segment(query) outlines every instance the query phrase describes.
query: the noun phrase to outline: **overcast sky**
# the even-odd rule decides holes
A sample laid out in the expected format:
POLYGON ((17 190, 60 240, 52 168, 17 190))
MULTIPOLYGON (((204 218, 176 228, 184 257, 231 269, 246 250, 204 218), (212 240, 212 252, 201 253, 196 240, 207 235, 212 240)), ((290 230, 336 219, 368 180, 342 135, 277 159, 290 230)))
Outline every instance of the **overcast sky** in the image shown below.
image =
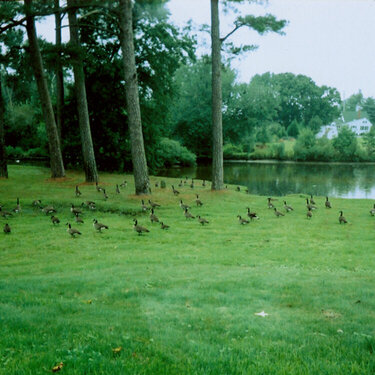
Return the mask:
MULTIPOLYGON (((262 36, 243 28, 233 34, 232 41, 238 44, 258 44, 260 49, 233 60, 233 67, 239 72, 239 80, 248 82, 253 75, 270 71, 275 73, 290 72, 309 76, 319 85, 326 85, 338 88, 343 99, 361 90, 365 97, 371 96, 375 97, 375 0, 269 0, 267 5, 242 5, 240 8, 243 15, 250 13, 258 15, 270 13, 281 19, 287 19, 289 23, 285 30, 285 35, 270 34, 262 36)), ((190 18, 195 25, 210 24, 210 0, 170 0, 167 5, 171 14, 171 22, 183 27, 190 18)), ((232 15, 221 13, 222 37, 231 30, 232 15)), ((54 42, 53 26, 44 28, 39 25, 38 32, 54 42)), ((198 42, 202 45, 205 40, 207 49, 210 42, 209 35, 199 34, 198 42)))

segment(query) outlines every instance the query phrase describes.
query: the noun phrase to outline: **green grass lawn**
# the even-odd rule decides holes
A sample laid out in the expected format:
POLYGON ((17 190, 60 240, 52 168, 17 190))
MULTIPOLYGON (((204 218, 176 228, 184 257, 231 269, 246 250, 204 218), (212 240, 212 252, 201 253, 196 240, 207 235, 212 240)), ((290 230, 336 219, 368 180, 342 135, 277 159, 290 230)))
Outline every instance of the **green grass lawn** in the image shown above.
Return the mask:
MULTIPOLYGON (((20 196, 23 212, 7 220, 0 218, 1 229, 7 221, 13 230, 11 234, 0 233, 0 374, 46 374, 61 361, 64 365, 60 374, 224 374, 375 374, 375 218, 368 213, 374 202, 367 200, 331 199, 332 210, 324 209, 324 197, 316 197, 318 208, 311 220, 307 220, 304 196, 295 195, 285 198, 296 210, 278 219, 267 207, 266 198, 234 191, 234 187, 214 194, 197 180, 195 189, 177 187, 178 179, 166 179, 167 189, 153 188, 152 200, 162 204, 155 214, 171 228, 164 232, 157 223, 151 224, 148 213, 142 213, 140 199, 134 195, 133 177, 102 173, 101 184, 106 186, 109 199, 105 201, 92 185, 84 184, 82 173, 69 172, 63 181, 52 181, 46 168, 10 166, 10 180, 0 180, 0 202, 7 211, 12 209, 20 196), (86 200, 97 201, 97 212, 84 211, 84 224, 75 224, 69 209, 71 203, 77 205, 86 200), (32 207, 31 202, 36 199, 56 206, 61 223, 54 227, 49 217, 32 207), (197 220, 186 220, 178 203, 180 198, 192 207, 192 213, 205 217, 211 224, 201 227, 197 220), (236 217, 239 213, 245 218, 248 205, 261 219, 241 227, 236 217), (139 237, 132 228, 134 217, 151 231, 139 237), (107 232, 95 233, 92 224, 94 217, 110 227, 107 232), (83 234, 71 239, 64 224, 68 221, 83 234), (119 195, 115 195, 115 184, 128 180, 128 185, 119 195), (341 208, 349 223, 339 226, 338 218, 341 208), (204 206, 194 207, 195 193, 199 193, 204 206), (75 198, 74 187, 78 183, 83 197, 75 198), (181 191, 179 199, 172 194, 171 184, 181 191), (119 347, 123 348, 117 355, 111 350, 119 347), (270 315, 263 317, 255 314, 263 311, 270 315)), ((274 203, 282 211, 282 199, 274 203)), ((152 184, 161 179, 152 177, 152 184)))

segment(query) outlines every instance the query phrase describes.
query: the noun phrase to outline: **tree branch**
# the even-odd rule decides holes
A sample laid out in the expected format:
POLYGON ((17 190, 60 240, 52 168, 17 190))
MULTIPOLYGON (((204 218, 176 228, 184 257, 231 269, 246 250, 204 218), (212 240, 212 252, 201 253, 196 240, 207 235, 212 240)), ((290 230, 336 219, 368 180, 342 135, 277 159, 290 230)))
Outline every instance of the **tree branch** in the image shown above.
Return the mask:
POLYGON ((236 31, 241 27, 245 25, 241 23, 241 24, 236 25, 236 27, 224 37, 220 39, 221 43, 222 43, 236 31))
POLYGON ((26 26, 22 23, 25 21, 26 21, 26 17, 23 17, 23 18, 17 21, 13 20, 11 20, 11 22, 5 26, 4 25, 1 29, 0 27, 0 34, 14 27, 19 26, 26 26))

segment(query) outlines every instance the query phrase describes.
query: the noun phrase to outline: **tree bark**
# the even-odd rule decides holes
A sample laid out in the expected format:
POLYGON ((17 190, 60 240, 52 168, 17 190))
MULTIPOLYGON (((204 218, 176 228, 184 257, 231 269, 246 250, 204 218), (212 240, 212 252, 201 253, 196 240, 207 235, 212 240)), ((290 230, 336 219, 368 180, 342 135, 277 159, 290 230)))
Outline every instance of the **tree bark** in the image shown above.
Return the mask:
POLYGON ((87 182, 93 182, 98 181, 98 175, 91 134, 89 117, 86 93, 85 84, 85 80, 82 60, 80 50, 80 45, 76 12, 74 8, 77 2, 76 0, 68 0, 67 4, 70 9, 68 13, 70 36, 70 43, 74 50, 72 58, 72 62, 74 75, 76 97, 80 131, 82 146, 84 169, 87 182))
POLYGON ((220 33, 218 0, 211 0, 211 29, 212 51, 212 157, 212 190, 219 190, 223 189, 223 180, 224 176, 223 169, 223 142, 222 119, 222 93, 221 70, 221 48, 220 33))
POLYGON ((64 88, 63 71, 61 57, 61 46, 62 42, 61 31, 61 14, 59 0, 54 0, 55 10, 55 26, 56 30, 55 37, 55 44, 57 48, 57 55, 55 63, 56 85, 56 123, 60 140, 60 144, 62 144, 62 137, 63 119, 62 110, 64 103, 64 88))
POLYGON ((5 144, 4 118, 4 109, 5 111, 4 101, 2 93, 2 82, 0 77, 0 177, 3 177, 8 178, 7 162, 7 158, 5 144))
POLYGON ((149 180, 142 129, 141 117, 139 99, 137 74, 135 60, 134 46, 132 22, 132 4, 131 0, 119 0, 120 8, 120 39, 123 57, 126 101, 131 145, 132 160, 136 194, 146 194, 150 193, 149 180))
POLYGON ((54 113, 48 88, 47 82, 45 77, 42 59, 37 38, 35 25, 31 10, 32 0, 24 0, 26 17, 26 26, 29 43, 29 51, 34 74, 38 89, 45 123, 49 146, 51 173, 52 178, 64 177, 65 173, 61 151, 59 138, 55 120, 54 113))

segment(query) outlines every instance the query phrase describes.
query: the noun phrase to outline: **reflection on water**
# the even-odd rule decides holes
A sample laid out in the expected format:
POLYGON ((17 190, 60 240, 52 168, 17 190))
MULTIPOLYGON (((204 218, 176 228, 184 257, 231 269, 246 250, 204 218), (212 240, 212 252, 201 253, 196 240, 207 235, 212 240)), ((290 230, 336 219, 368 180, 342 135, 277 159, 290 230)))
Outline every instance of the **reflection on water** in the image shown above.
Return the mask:
MULTIPOLYGON (((263 162, 243 163, 224 163, 224 178, 226 183, 247 186, 251 194, 280 196, 282 195, 300 193, 334 197, 375 199, 375 164, 329 164, 297 163, 263 162)), ((191 178, 211 180, 211 166, 198 166, 186 168, 174 168, 160 171, 160 176, 181 178, 187 176, 191 178)))

